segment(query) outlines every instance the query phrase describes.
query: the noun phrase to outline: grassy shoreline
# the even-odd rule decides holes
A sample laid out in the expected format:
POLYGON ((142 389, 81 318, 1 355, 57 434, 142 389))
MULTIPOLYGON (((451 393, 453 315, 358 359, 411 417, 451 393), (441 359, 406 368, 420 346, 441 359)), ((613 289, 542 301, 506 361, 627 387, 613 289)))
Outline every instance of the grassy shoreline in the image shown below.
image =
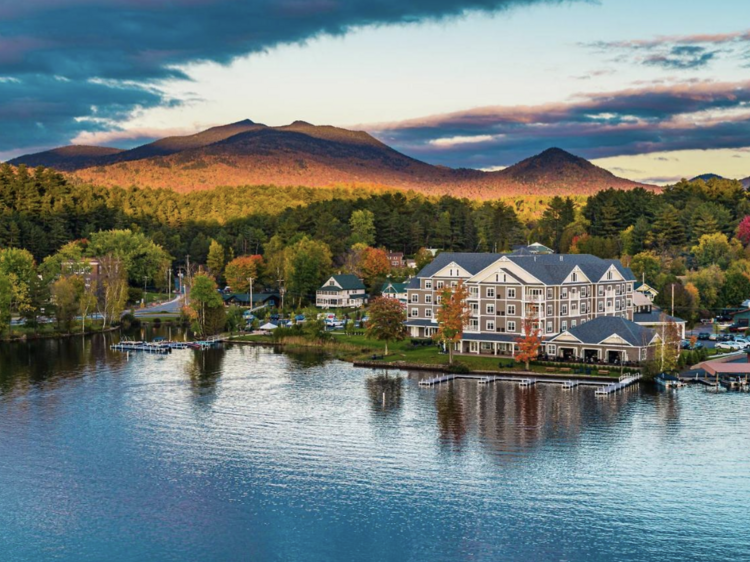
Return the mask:
MULTIPOLYGON (((384 351, 384 346, 382 342, 370 340, 360 335, 334 334, 330 340, 320 341, 310 340, 301 336, 288 338, 281 342, 274 342, 271 336, 250 335, 236 336, 229 339, 233 342, 280 346, 286 350, 315 351, 327 354, 337 359, 349 362, 367 362, 379 366, 418 365, 422 367, 431 366, 438 368, 446 368, 449 364, 448 354, 440 353, 436 346, 413 347, 409 340, 389 343, 389 356, 381 357, 384 351), (373 354, 379 358, 373 360, 373 354)), ((523 370, 523 366, 509 357, 456 355, 453 362, 463 364, 472 372, 493 372, 502 373, 511 370, 523 370)), ((620 369, 595 366, 590 376, 594 377, 608 376, 616 379, 620 376, 620 369), (599 370, 608 370, 608 375, 598 374, 599 370)), ((550 374, 551 366, 531 363, 530 372, 542 374, 550 374)), ((569 368, 561 364, 560 369, 569 368)))

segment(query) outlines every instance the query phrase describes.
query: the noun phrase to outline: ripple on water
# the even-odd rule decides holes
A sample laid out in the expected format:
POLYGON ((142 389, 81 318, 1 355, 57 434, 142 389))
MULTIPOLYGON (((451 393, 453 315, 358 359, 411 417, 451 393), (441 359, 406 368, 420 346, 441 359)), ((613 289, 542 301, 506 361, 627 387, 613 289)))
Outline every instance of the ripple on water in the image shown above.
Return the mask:
POLYGON ((509 382, 481 387, 468 380, 425 390, 417 385, 418 376, 402 374, 383 381, 375 373, 335 361, 307 360, 256 348, 237 347, 204 353, 185 350, 166 357, 131 356, 127 359, 102 345, 77 348, 71 345, 55 348, 54 360, 43 365, 27 348, 1 348, 0 401, 0 539, 4 560, 355 560, 747 560, 750 544, 741 524, 747 517, 750 489, 743 476, 750 460, 748 394, 712 395, 693 387, 670 395, 637 388, 603 400, 584 387, 567 393, 551 385, 522 390, 509 382))

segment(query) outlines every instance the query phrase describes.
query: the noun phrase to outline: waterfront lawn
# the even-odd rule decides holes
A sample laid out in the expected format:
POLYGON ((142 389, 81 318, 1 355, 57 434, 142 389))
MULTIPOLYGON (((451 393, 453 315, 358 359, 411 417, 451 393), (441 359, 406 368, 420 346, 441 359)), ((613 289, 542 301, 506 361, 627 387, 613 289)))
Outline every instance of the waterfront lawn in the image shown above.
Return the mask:
MULTIPOLYGON (((364 335, 348 335, 336 331, 329 341, 323 343, 319 342, 306 341, 302 338, 292 338, 283 344, 289 347, 313 347, 327 352, 337 358, 348 361, 373 361, 373 356, 377 356, 376 362, 385 364, 394 363, 406 363, 424 365, 446 366, 450 363, 448 354, 440 352, 439 348, 434 345, 413 347, 409 338, 403 341, 389 343, 389 356, 383 357, 384 343, 366 338, 364 335)), ((454 355, 454 362, 463 364, 473 371, 483 371, 504 372, 510 370, 523 370, 524 366, 508 357, 465 355, 454 355)), ((243 335, 234 337, 232 341, 242 341, 262 343, 273 343, 272 337, 263 335, 243 335)), ((598 370, 609 370, 609 376, 619 377, 621 371, 617 368, 609 369, 603 366, 593 366, 591 375, 604 376, 598 374, 598 370)), ((536 365, 532 363, 530 367, 532 372, 549 374, 548 365, 536 365)), ((572 375, 574 368, 569 366, 572 375)), ((567 365, 560 365, 562 369, 567 365)))

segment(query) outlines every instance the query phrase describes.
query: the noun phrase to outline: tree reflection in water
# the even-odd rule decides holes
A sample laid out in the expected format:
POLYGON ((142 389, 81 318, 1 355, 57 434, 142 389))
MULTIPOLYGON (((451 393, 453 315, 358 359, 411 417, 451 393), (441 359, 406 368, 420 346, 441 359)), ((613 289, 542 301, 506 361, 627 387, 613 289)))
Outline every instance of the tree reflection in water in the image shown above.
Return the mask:
POLYGON ((436 395, 436 408, 441 440, 444 444, 452 444, 459 449, 467 430, 464 405, 461 397, 454 384, 450 383, 446 388, 439 389, 436 395))
POLYGON ((366 386, 371 402, 371 407, 374 413, 382 414, 386 414, 400 410, 403 400, 402 392, 403 390, 403 378, 399 376, 389 376, 387 372, 366 379, 366 386))
POLYGON ((197 397, 206 398, 215 398, 216 385, 222 374, 225 351, 222 347, 214 349, 198 350, 192 350, 193 357, 191 361, 186 362, 186 374, 189 376, 191 388, 197 397))

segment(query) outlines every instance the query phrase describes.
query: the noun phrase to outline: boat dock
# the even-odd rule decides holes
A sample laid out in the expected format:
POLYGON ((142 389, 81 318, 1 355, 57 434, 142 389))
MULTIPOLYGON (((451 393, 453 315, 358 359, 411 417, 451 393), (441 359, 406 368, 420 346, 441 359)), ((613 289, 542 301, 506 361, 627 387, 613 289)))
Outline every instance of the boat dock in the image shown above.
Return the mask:
POLYGON ((621 376, 619 382, 604 386, 596 390, 595 394, 599 396, 604 396, 613 394, 630 386, 637 383, 641 378, 641 374, 621 376))
POLYGON ((170 353, 174 350, 191 349, 202 350, 214 348, 220 346, 224 341, 219 338, 211 338, 211 339, 193 342, 157 341, 150 342, 140 341, 131 341, 125 340, 110 346, 110 349, 117 351, 131 352, 141 352, 166 355, 170 353))
POLYGON ((615 383, 601 379, 597 380, 573 379, 564 377, 544 376, 531 377, 527 375, 513 374, 482 375, 478 374, 446 374, 420 380, 419 386, 430 387, 460 379, 477 381, 481 385, 486 385, 498 382, 517 382, 521 388, 529 388, 539 383, 560 384, 564 390, 571 390, 580 386, 592 386, 597 387, 596 394, 607 395, 637 383, 641 379, 641 374, 625 376, 615 383))

